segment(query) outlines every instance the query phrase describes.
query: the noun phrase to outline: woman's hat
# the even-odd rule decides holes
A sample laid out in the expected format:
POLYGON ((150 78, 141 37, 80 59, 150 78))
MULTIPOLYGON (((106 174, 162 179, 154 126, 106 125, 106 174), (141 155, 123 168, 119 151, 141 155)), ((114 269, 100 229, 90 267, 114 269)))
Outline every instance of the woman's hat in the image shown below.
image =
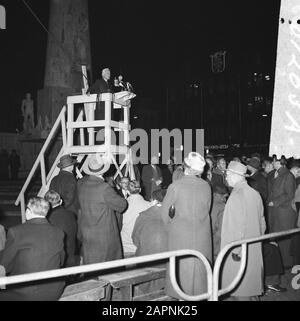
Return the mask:
POLYGON ((228 167, 226 171, 229 171, 236 174, 243 176, 245 176, 247 171, 247 167, 241 163, 236 161, 231 161, 228 166, 228 167))
POLYGON ((195 152, 190 152, 186 158, 184 160, 185 164, 192 169, 198 171, 203 171, 204 167, 206 163, 204 159, 199 153, 195 152))
POLYGON ((70 156, 72 155, 65 155, 61 157, 59 162, 57 166, 58 167, 61 169, 68 167, 75 164, 76 162, 77 161, 70 156))
POLYGON ((83 166, 83 170, 87 175, 91 175, 98 176, 104 173, 109 169, 110 165, 110 161, 105 155, 97 154, 95 155, 89 155, 85 162, 83 166))

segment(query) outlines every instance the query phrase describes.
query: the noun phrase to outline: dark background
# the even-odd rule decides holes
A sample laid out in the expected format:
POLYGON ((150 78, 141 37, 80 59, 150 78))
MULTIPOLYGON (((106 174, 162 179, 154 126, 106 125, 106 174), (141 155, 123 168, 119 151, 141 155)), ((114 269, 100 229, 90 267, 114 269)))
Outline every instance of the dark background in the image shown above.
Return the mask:
MULTIPOLYGON (((264 78, 266 74, 270 76, 270 81, 262 89, 262 98, 272 100, 273 92, 280 0, 222 1, 148 1, 118 0, 110 1, 90 0, 89 4, 93 75, 94 80, 98 75, 100 67, 107 66, 111 68, 113 76, 122 73, 133 85, 138 96, 135 102, 137 119, 134 125, 142 127, 159 128, 165 127, 198 128, 203 127, 207 130, 206 143, 211 144, 236 143, 248 141, 247 134, 230 128, 230 119, 225 121, 221 113, 217 122, 212 120, 216 118, 215 108, 222 109, 224 114, 236 114, 242 109, 242 117, 236 116, 242 121, 247 116, 249 101, 256 99, 257 93, 249 93, 249 82, 253 81, 253 74, 257 72, 264 78), (211 72, 210 55, 219 50, 227 50, 225 73, 216 76, 211 72), (189 98, 188 88, 194 84, 201 84, 201 93, 196 94, 194 100, 189 98), (209 134, 209 128, 225 126, 223 135, 214 137, 209 134), (157 110, 156 117, 143 121, 144 110, 149 111, 157 110), (221 89, 219 95, 217 89, 218 85, 221 89), (199 120, 202 112, 204 119, 199 120), (208 115, 212 110, 212 118, 208 115), (231 93, 230 84, 233 88, 231 93)), ((7 30, 0 30, 0 63, 1 69, 0 86, 1 110, 0 131, 14 132, 22 122, 20 111, 21 101, 26 92, 31 92, 36 102, 37 90, 43 88, 47 38, 47 34, 25 6, 21 0, 0 1, 7 9, 7 30)), ((26 0, 44 24, 48 26, 49 0, 26 0)), ((256 134, 253 142, 266 143, 268 139, 271 113, 270 106, 264 132, 256 134)))

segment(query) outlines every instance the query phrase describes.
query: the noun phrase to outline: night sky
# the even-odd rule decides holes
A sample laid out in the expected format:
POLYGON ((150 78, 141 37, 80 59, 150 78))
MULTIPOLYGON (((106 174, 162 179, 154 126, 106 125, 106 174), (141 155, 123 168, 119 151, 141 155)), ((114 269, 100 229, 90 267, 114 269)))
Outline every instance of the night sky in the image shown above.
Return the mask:
MULTIPOLYGON (((280 0, 220 1, 169 1, 117 0, 111 1, 89 0, 93 77, 98 76, 99 66, 110 66, 113 76, 122 72, 125 78, 132 83, 140 97, 151 96, 155 88, 156 94, 155 98, 160 98, 168 80, 176 70, 181 68, 184 61, 196 58, 199 62, 199 70, 206 70, 210 65, 209 55, 218 50, 222 49, 228 52, 246 52, 254 48, 264 57, 266 62, 274 66, 276 55, 277 37, 280 0)), ((35 99, 37 90, 43 88, 47 38, 47 34, 20 0, 0 0, 0 4, 5 6, 7 13, 7 30, 0 30, 0 58, 1 70, 0 85, 1 107, 2 111, 10 109, 10 115, 6 121, 0 123, 0 130, 11 130, 14 125, 14 113, 18 112, 23 95, 31 91, 35 99)), ((49 0, 26 0, 44 24, 48 26, 49 0)))

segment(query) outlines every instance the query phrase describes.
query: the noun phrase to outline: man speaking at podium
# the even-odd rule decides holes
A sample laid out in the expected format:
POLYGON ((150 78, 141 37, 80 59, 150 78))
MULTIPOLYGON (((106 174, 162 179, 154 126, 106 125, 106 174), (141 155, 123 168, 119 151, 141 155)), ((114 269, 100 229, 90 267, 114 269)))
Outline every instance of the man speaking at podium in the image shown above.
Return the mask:
MULTIPOLYGON (((101 79, 97 79, 95 83, 91 86, 89 87, 87 91, 87 95, 92 94, 112 93, 112 88, 110 82, 111 73, 109 68, 104 68, 102 71, 102 77, 101 79)), ((97 102, 95 113, 95 119, 98 120, 103 120, 105 117, 105 102, 103 101, 101 102, 97 102)))

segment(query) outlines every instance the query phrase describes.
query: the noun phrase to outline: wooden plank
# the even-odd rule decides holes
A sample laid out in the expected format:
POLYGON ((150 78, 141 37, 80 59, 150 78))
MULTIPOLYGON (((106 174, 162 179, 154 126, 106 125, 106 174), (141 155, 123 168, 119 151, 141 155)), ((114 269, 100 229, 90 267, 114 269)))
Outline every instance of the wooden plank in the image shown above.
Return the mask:
POLYGON ((66 287, 59 301, 98 301, 103 298, 105 297, 105 288, 107 285, 107 283, 102 281, 93 280, 89 280, 87 281, 86 281, 70 285, 66 287))
POLYGON ((153 301, 178 301, 178 299, 165 295, 166 296, 162 296, 152 300, 153 301))
POLYGON ((148 293, 143 295, 137 296, 133 298, 133 301, 149 301, 156 300, 162 297, 166 297, 165 292, 164 290, 159 290, 159 291, 148 293))
MULTIPOLYGON (((95 145, 93 146, 72 146, 68 148, 67 148, 65 152, 69 154, 84 154, 99 153, 103 153, 107 152, 105 145, 95 145)), ((128 150, 128 147, 126 146, 121 146, 111 145, 110 149, 111 153, 116 154, 127 154, 128 150)))
POLYGON ((71 104, 90 103, 95 103, 98 101, 109 101, 114 103, 118 105, 124 106, 130 108, 131 104, 130 100, 125 101, 121 99, 117 99, 110 93, 104 93, 99 95, 99 99, 97 98, 97 94, 85 95, 80 95, 68 96, 67 99, 67 104, 71 104))
POLYGON ((97 98, 97 94, 85 95, 80 95, 68 96, 67 99, 67 104, 71 104, 88 103, 95 103, 98 101, 112 101, 113 99, 113 95, 109 93, 99 94, 99 99, 97 98))
POLYGON ((143 268, 141 269, 136 269, 122 272, 105 275, 99 276, 99 280, 106 281, 110 283, 114 288, 120 288, 126 286, 137 284, 165 277, 166 272, 166 268, 143 268))
POLYGON ((95 120, 93 121, 79 121, 67 123, 67 127, 68 129, 73 128, 71 129, 82 128, 87 128, 100 127, 104 127, 106 123, 105 120, 95 120))

